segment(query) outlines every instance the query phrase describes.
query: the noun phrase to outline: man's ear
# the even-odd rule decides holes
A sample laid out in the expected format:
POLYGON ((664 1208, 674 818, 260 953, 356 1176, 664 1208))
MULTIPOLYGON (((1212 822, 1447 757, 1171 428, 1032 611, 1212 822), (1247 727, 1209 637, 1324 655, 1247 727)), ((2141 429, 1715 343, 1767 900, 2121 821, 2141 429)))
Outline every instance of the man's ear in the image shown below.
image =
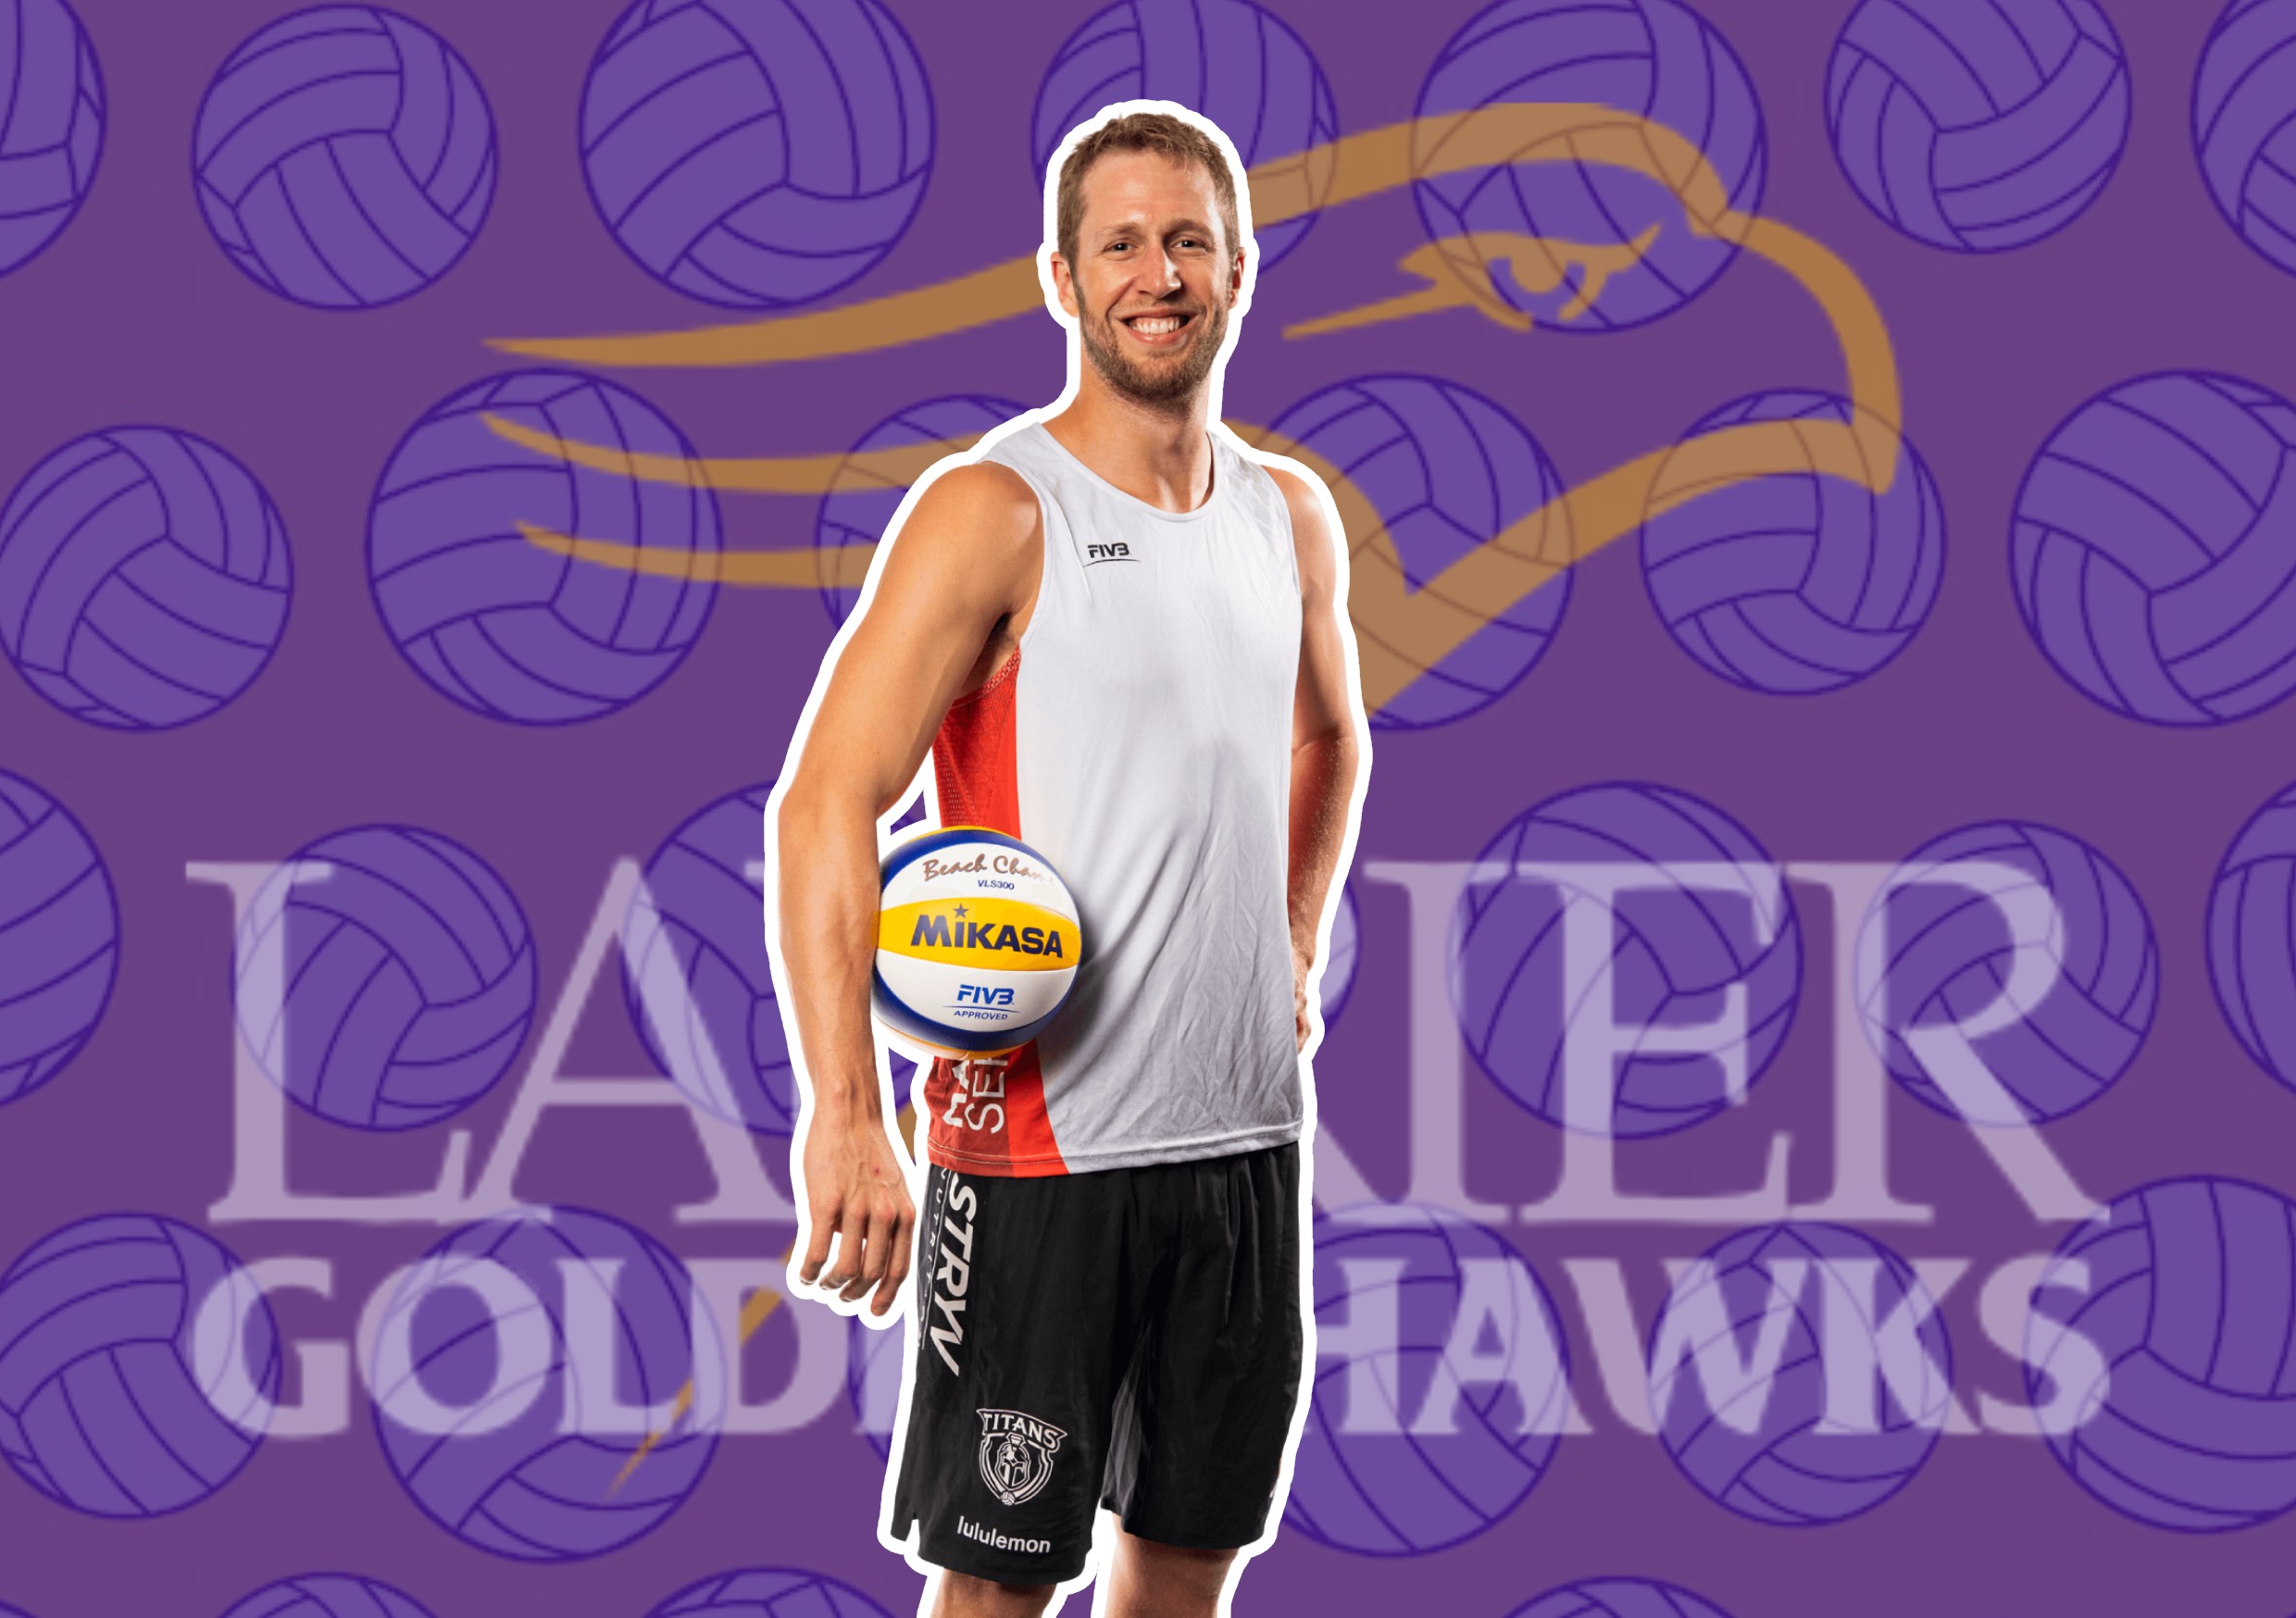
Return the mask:
POLYGON ((1056 248, 1048 252, 1053 283, 1060 305, 1065 312, 1077 317, 1079 310, 1070 268, 1064 255, 1056 248))

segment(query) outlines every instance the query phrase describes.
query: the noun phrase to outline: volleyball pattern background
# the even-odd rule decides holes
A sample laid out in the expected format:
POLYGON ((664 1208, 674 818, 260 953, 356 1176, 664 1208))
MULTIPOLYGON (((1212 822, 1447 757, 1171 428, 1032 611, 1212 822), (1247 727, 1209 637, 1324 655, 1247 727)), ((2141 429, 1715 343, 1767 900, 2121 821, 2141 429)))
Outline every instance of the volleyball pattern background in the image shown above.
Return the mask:
POLYGON ((1729 1618, 1721 1610, 1688 1591, 1654 1581, 1633 1579, 1597 1579, 1553 1590, 1517 1609, 1509 1618, 1729 1618))
POLYGON ((920 203, 933 161, 934 107, 924 68, 896 16, 875 0, 635 0, 599 48, 582 92, 580 141, 584 170, 598 215, 638 265, 680 292, 720 305, 767 309, 812 303, 866 273, 898 243, 920 203))
POLYGON ((2241 379, 2191 372, 2146 376, 2116 386, 2079 407, 2051 437, 2032 465, 2017 500, 2011 559, 2018 603, 2029 630, 2057 670, 2092 699, 2121 714, 2166 725, 2215 725, 2261 713, 2296 689, 2296 618, 2257 608, 2296 587, 2296 527, 2286 516, 2294 484, 2282 476, 2296 450, 2296 413, 2281 396, 2241 379))
POLYGON ((786 1569, 751 1569, 701 1581, 655 1608, 651 1618, 886 1618, 885 1610, 859 1591, 824 1575, 786 1569))
POLYGON ((1663 1442, 1685 1477, 1716 1503, 1755 1522, 1792 1527, 1839 1523, 1874 1510, 1904 1487, 1928 1458, 1941 1433, 1952 1376, 1950 1347, 1931 1301, 1904 1260, 1865 1233, 1834 1226, 1790 1225, 1745 1231, 1725 1239, 1678 1277, 1653 1331, 1650 1398, 1663 1442), (1776 1325, 1776 1375, 1743 1384, 1712 1366, 1755 1363, 1776 1325))
POLYGON ((440 1525, 472 1547, 520 1561, 553 1563, 600 1557, 659 1528, 694 1491, 715 1454, 723 1411, 725 1375, 714 1326, 680 1262, 643 1231, 596 1212, 556 1206, 543 1217, 515 1215, 468 1227, 436 1248, 401 1286, 380 1326, 374 1420, 386 1461, 410 1498, 440 1525), (608 1492, 608 1486, 650 1429, 663 1435, 628 1489, 608 1492), (608 1422, 598 1413, 618 1401, 652 1413, 649 1422, 608 1422), (510 1306, 490 1305, 472 1284, 512 1288, 510 1306), (690 1410, 668 1416, 680 1388, 693 1385, 690 1410))
POLYGON ((431 1618, 430 1612, 399 1590, 378 1581, 341 1574, 316 1574, 281 1582, 254 1592, 226 1613, 223 1618, 431 1618))
POLYGON ((463 390, 425 414, 393 454, 376 491, 368 526, 368 566, 378 609, 403 654, 436 690, 486 716, 527 724, 568 724, 598 717, 633 702, 668 677, 703 629, 714 601, 711 563, 721 543, 717 499, 705 482, 648 481, 620 468, 589 469, 509 445, 487 423, 490 415, 555 440, 686 462, 695 454, 678 428, 632 392, 603 380, 543 370, 502 375, 463 390), (667 574, 582 566, 536 547, 519 525, 665 553, 672 564, 667 574))
POLYGON ((2296 8, 2284 0, 2231 0, 2218 18, 2200 58, 2191 95, 2191 128, 2206 185, 2221 214, 2245 242, 2278 268, 2296 274, 2296 212, 2288 187, 2296 164, 2296 86, 2274 62, 2296 34, 2296 8))
POLYGON ((415 1128, 452 1116, 477 1101, 507 1071, 525 1037, 537 998, 535 952, 526 918, 504 881, 473 853, 435 833, 413 828, 366 827, 328 834, 296 852, 258 892, 239 930, 234 997, 240 1033, 268 1075, 300 1105, 335 1123, 371 1131, 415 1128))
POLYGON ((1721 810, 1667 787, 1616 782, 1579 790, 1534 807, 1503 828, 1479 855, 1454 919, 1451 992, 1468 1050, 1504 1092, 1550 1124, 1630 1139, 1669 1133, 1713 1117, 1764 1074, 1791 1024, 1801 986, 1801 934, 1791 903, 1764 851, 1721 810), (1678 879, 1661 870, 1607 903, 1570 879, 1572 866, 1706 866, 1678 879), (1600 994, 1616 1021, 1646 1031, 1622 1061, 1573 1037, 1573 1024, 1593 1014, 1600 994), (1588 912, 1609 937, 1585 951, 1568 940, 1588 912), (1602 974, 1590 982, 1578 976, 1591 960, 1602 974), (1670 1036, 1666 1025, 1714 1031, 1670 1036))
MULTIPOLYGON (((1503 103, 1590 103, 1644 118, 1688 137, 1703 155, 1734 211, 1752 211, 1762 200, 1767 159, 1763 115, 1752 84, 1728 44, 1691 8, 1674 0, 1498 0, 1450 38, 1421 87, 1416 110, 1421 118, 1463 113, 1503 103)), ((1455 172, 1420 180, 1415 191, 1428 234, 1438 242, 1479 232, 1512 232, 1604 246, 1621 246, 1658 224, 1659 242, 1571 319, 1561 315, 1584 283, 1573 279, 1558 292, 1527 284, 1521 266, 1491 267, 1492 254, 1469 247, 1445 249, 1466 275, 1486 276, 1496 295, 1553 329, 1600 332, 1646 324, 1678 309, 1710 285, 1733 256, 1727 239, 1675 230, 1685 205, 1668 187, 1688 181, 1662 158, 1653 164, 1669 184, 1609 165, 1550 161, 1543 152, 1539 162, 1455 172)))
MULTIPOLYGON (((1529 520, 1520 550, 1559 565, 1570 555, 1568 516, 1554 505, 1564 487, 1559 475, 1531 435, 1495 401, 1440 378, 1402 374, 1364 377, 1320 392, 1288 408, 1270 427, 1281 445, 1299 445, 1354 482, 1367 501, 1412 590, 1421 590, 1487 537, 1529 520)), ((1547 649, 1569 599, 1570 574, 1564 570, 1488 619, 1460 646, 1370 717, 1379 728, 1417 728, 1458 720, 1490 704, 1523 678, 1547 649)))
MULTIPOLYGON (((979 432, 1060 388, 1058 336, 960 280, 1024 253, 1041 220, 1027 166, 1095 95, 1168 93, 1199 105, 1316 206, 1269 233, 1224 414, 1332 446, 1417 590, 1509 522, 1553 557, 1613 538, 1541 591, 1504 604, 1379 712, 1378 766, 1326 973, 1318 1188, 1411 1202, 1399 1223, 1323 1226, 1314 1283, 1325 1334, 1284 1526, 1240 1602, 1394 1612, 1438 1587, 1466 1611, 1554 1618, 1931 1618, 1967 1612, 2294 1612, 2285 1404, 2295 883, 2278 824, 2296 752, 2290 390, 2272 314, 2296 265, 2296 5, 2101 0, 1436 0, 1400 18, 1288 0, 1014 0, 996 19, 898 0, 400 0, 392 6, 0 0, 0 1612, 77 1618, 290 1603, 276 1618, 483 1612, 857 1618, 916 1610, 920 1582, 871 1532, 905 1340, 779 1297, 791 1089, 744 852, 823 651, 856 599, 830 550, 874 543, 903 489, 857 475, 853 451, 979 432), (1463 108, 1569 100, 1652 116, 1703 149, 1731 203, 1807 233, 1875 295, 1901 370, 1910 458, 1887 493, 1778 476, 1652 514, 1601 508, 1602 476, 1732 407, 1835 410, 1847 387, 1823 317, 1768 264, 1582 139, 1334 206, 1338 168, 1306 143, 1463 108), (1858 1465, 1812 1480, 1817 1437, 1766 1421, 1722 1464, 1713 1432, 1635 1429, 1670 1263, 1773 1230, 1763 1186, 1796 1209, 1862 1198, 1827 1262, 1922 1265, 1969 1422, 1847 1438, 1858 1465), (1826 887, 1837 861, 1883 869, 1976 837, 2062 905, 2060 990, 1986 1053, 2103 1221, 2042 1214, 1886 1034, 1874 1074, 1866 1013, 1984 999, 2016 958, 2001 918, 1943 910, 1880 987, 1855 975, 1864 915, 1826 887), (1657 890, 1622 902, 1607 1011, 1676 1035, 1744 998, 1743 1098, 1708 1053, 1622 1055, 1606 1140, 1564 1131, 1552 1072, 1599 1002, 1562 997, 1554 904, 1498 868, 1554 843, 1580 857, 1747 858, 1798 873, 1764 950, 1753 895, 1657 890), (956 281, 978 330, 767 366, 627 366, 610 344, 543 355, 521 340, 679 330, 837 311, 956 281), (344 828, 422 828, 355 905, 264 888, 264 871, 344 828), (568 1391, 670 1407, 705 1308, 728 1357, 662 1443, 558 1431, 568 1391), (204 1279, 251 1310, 243 1429, 216 1419, 182 1307, 204 1279), (1534 333, 1462 309, 1293 339, 1285 328, 1412 292, 1411 255, 1534 333), (242 941, 266 928, 301 972, 274 985, 288 1060, 244 1034, 242 941), (467 1288, 393 1308, 431 1251, 536 1300, 488 1331, 467 1288), (767 1167, 749 1183, 685 1103, 696 1077, 767 1167), (541 1346, 518 1421, 451 1413, 541 1346), (367 1374, 386 1324, 430 1363, 380 1398, 367 1374), (636 571, 564 558, 519 526, 636 550, 636 571), (1587 1166, 1615 1152, 1618 1220, 1572 1212, 1587 1166), (2094 1419, 2044 1439, 2008 1427, 2053 1394, 2094 1419), (1852 1053, 1890 1132, 1860 1166, 1852 1053), (2028 1282, 2046 1275, 2029 1376, 2012 1350, 2028 1282), (597 1313, 567 1310, 562 1263, 612 1286, 597 1313), (1717 668, 1672 636, 1744 624, 1717 668), (1813 562, 1787 589, 1751 577, 1771 553, 1813 562), (565 1351, 612 1340, 604 1386, 565 1351), (1746 1520, 1754 1487, 1802 1526, 1746 1520)), ((846 330, 890 342, 901 313, 870 306, 846 330)))
POLYGON ((1899 440, 1894 465, 1866 468, 1872 483, 1890 476, 1886 493, 1819 471, 1813 456, 1807 470, 1745 479, 1717 490, 1696 441, 1748 423, 1803 422, 1858 427, 1857 407, 1839 397, 1783 390, 1728 404, 1697 423, 1657 478, 1641 536, 1642 563, 1652 602, 1678 644, 1703 666, 1742 687, 1778 694, 1812 694, 1839 689, 1878 671, 1912 641, 1935 601, 1944 564, 1944 516, 1934 483, 1909 440, 1899 440))
POLYGON ((2063 1382, 2058 1397, 2088 1418, 2046 1431, 2051 1448, 2069 1474, 2100 1500, 2136 1520, 2162 1528, 2216 1534, 2265 1523, 2296 1506, 2296 1452, 2284 1440, 2285 1414, 2296 1401, 2296 1373, 2290 1370, 2291 1255, 2296 1255, 2296 1205, 2265 1187, 2216 1177, 2190 1176, 2128 1191, 2067 1238, 2037 1293, 2028 1360, 2031 1377, 2063 1382), (2090 1346, 2078 1355, 2065 1351, 2075 1332, 2090 1346))
POLYGON ((262 672, 285 631, 292 585, 292 558, 281 517, 253 473, 221 448, 192 434, 162 428, 127 427, 76 439, 40 462, 0 509, 0 646, 31 687, 65 711, 94 724, 122 729, 163 729, 202 719, 239 696, 262 672))
POLYGON ((105 139, 106 107, 102 78, 93 48, 72 8, 62 0, 11 0, 6 10, 14 67, 8 93, 0 100, 0 275, 15 269, 41 252, 73 218, 94 180, 105 139))
POLYGON ((119 948, 119 924, 114 887, 97 850, 71 814, 34 783, 0 772, 0 1103, 18 1100, 56 1077, 81 1050, 94 1031, 113 990, 119 948))
POLYGON ((0 1453, 27 1485, 78 1512, 112 1519, 149 1518, 182 1511, 224 1487, 248 1462, 263 1434, 267 1406, 280 1388, 281 1348, 269 1306, 235 1257, 213 1238, 175 1219, 139 1214, 100 1216, 69 1226, 29 1248, 0 1277, 0 1453), (209 1336, 211 1319, 239 1323, 221 1339, 209 1336))
POLYGON ((2133 1064, 2149 1031, 2159 997, 2159 958, 2152 927, 2134 887, 2100 851, 2053 828, 2019 823, 1992 823, 1957 829, 1909 855, 1865 919, 1858 944, 1857 988, 1865 1028, 1900 1086, 1943 1114, 1989 1126, 2059 1118, 2093 1101, 2133 1064), (1968 1049, 1999 1090, 1976 1089, 1929 1066, 1913 1041, 1924 1026, 1989 1029, 1947 1050, 1968 1049))
POLYGON ((2296 1086, 2296 786, 2264 804, 2234 840, 2224 857, 2209 899, 2207 946, 2208 970, 2226 1019, 2248 1053, 2282 1083, 2296 1086))
POLYGON ((1304 1395, 1309 1402, 1283 1523, 1321 1543, 1366 1556, 1420 1556, 1466 1541, 1493 1528, 1540 1483, 1554 1460, 1568 1400, 1568 1359, 1560 1323, 1537 1275, 1503 1237, 1442 1210, 1407 1205, 1348 1211, 1318 1219, 1314 1229, 1314 1306, 1319 1350, 1304 1395))
POLYGON ((2000 252, 2028 245, 2066 227, 2103 191, 2127 143, 2131 113, 2129 68, 2110 19, 2092 0, 2023 0, 2008 5, 1969 5, 1952 0, 1863 0, 1842 29, 1829 66, 1826 106, 1828 133, 1847 178, 1874 212, 1918 242, 1965 252, 2000 252))
POLYGON ((787 1136, 793 1129, 799 1099, 762 929, 761 828, 770 784, 752 787, 705 807, 673 832, 648 862, 620 934, 625 992, 630 1017, 655 1061, 686 1097, 720 1117, 771 1135, 787 1136))
POLYGON ((255 282, 287 299, 322 308, 368 308, 410 296, 445 274, 468 247, 486 218, 496 182, 497 156, 492 112, 468 65, 440 35, 394 12, 363 6, 324 6, 291 14, 259 31, 224 62, 202 102, 193 141, 200 205, 218 243, 255 282))

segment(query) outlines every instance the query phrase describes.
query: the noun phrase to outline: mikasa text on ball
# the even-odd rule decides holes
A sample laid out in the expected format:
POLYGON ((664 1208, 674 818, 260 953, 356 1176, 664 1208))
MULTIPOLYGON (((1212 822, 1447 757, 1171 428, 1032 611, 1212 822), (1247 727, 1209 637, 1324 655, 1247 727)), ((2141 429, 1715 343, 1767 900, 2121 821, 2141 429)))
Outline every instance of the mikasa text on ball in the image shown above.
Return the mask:
POLYGON ((931 1050, 965 1056, 991 1054, 1017 1049, 1036 1036, 1060 1009, 1074 981, 1082 940, 1075 902, 1049 862, 1020 840, 984 828, 959 826, 916 837, 896 847, 881 865, 880 927, 872 987, 874 1014, 888 1030, 931 1050))

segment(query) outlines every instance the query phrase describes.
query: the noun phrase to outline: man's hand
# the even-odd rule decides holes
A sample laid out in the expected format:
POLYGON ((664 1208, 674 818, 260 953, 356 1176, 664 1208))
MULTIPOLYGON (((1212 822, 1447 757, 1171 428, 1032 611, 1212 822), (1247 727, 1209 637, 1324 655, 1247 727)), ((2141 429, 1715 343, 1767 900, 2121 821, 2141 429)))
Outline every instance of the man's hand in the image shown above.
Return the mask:
POLYGON ((839 1238, 835 1264, 824 1285, 842 1301, 855 1301, 876 1289, 869 1312, 883 1317, 898 1300, 909 1271, 914 1209, 900 1162, 880 1117, 857 1115, 848 1123, 828 1123, 817 1117, 808 1128, 804 1150, 804 1167, 811 1235, 799 1276, 805 1285, 815 1286, 829 1260, 832 1236, 839 1238))

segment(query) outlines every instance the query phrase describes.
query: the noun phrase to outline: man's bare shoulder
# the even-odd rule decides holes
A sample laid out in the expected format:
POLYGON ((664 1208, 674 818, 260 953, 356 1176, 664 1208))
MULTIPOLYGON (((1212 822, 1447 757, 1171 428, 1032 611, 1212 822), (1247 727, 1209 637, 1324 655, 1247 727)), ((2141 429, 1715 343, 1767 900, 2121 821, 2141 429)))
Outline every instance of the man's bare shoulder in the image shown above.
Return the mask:
POLYGON ((1337 540, 1328 515, 1329 495, 1320 482, 1283 466, 1260 462, 1282 494, 1291 517, 1295 543, 1303 554, 1303 560, 1320 564, 1329 558, 1337 540))
POLYGON ((1295 517, 1303 507, 1314 510, 1320 510, 1317 497, 1321 486, 1287 467, 1264 461, 1261 464, 1283 492, 1287 504, 1292 508, 1295 517))
POLYGON ((1017 471, 999 462, 980 460, 950 467, 937 476, 921 495, 905 528, 926 531, 937 545, 947 542, 993 551, 1003 546, 1018 551, 1033 539, 1042 517, 1034 490, 1017 471))

